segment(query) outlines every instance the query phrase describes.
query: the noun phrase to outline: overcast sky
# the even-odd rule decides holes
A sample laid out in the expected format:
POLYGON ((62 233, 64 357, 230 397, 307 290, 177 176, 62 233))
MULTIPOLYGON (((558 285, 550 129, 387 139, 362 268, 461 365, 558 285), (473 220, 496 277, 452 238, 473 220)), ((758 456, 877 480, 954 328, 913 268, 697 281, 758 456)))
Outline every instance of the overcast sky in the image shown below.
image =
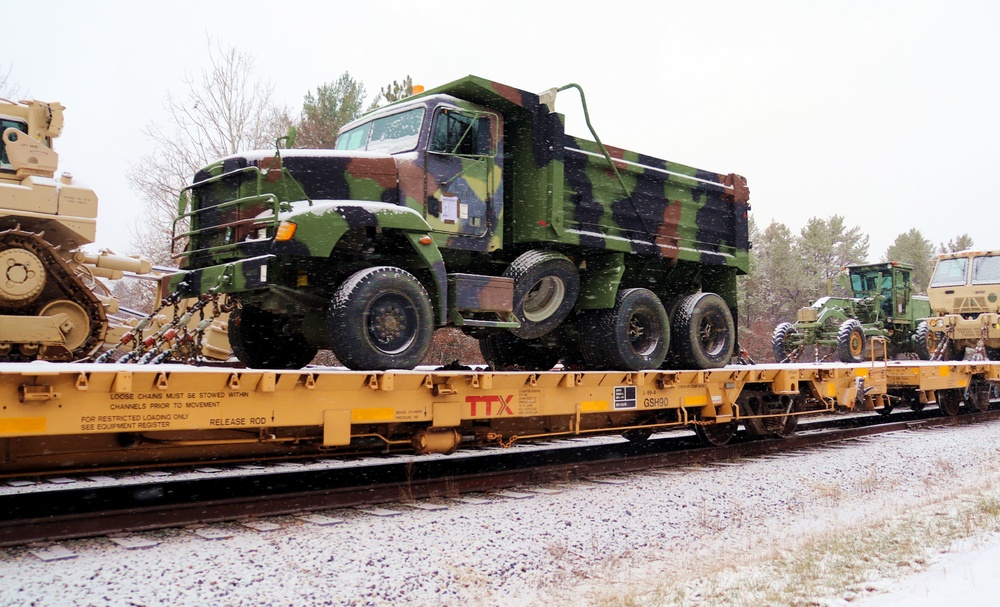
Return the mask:
MULTIPOLYGON (((999 247, 996 174, 1000 150, 1000 2, 989 0, 913 1, 609 1, 393 2, 202 1, 176 0, 168 3, 48 1, 6 21, 0 65, 28 96, 66 105, 66 127, 56 145, 62 168, 97 191, 101 202, 97 245, 128 253, 130 234, 141 204, 124 177, 130 162, 154 150, 141 131, 150 120, 164 123, 163 98, 168 91, 182 94, 184 74, 197 76, 208 63, 206 38, 254 55, 258 74, 274 85, 276 97, 297 115, 306 92, 348 71, 372 92, 407 75, 429 88, 471 73, 535 92, 574 81, 585 88, 594 126, 605 143, 713 171, 747 176, 754 217, 763 228, 774 218, 797 232, 810 217, 839 214, 871 236, 870 258, 879 260, 896 235, 915 227, 935 244, 967 232, 979 247, 999 247)), ((572 92, 559 96, 560 112, 578 105, 572 92)), ((569 133, 585 135, 585 126, 570 116, 569 133)))

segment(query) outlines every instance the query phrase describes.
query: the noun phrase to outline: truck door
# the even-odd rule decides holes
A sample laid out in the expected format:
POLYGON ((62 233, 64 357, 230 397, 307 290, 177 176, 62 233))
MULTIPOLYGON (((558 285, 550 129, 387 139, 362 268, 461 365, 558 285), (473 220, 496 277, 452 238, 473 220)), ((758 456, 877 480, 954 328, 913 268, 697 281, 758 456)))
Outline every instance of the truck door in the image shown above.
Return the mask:
POLYGON ((426 180, 427 220, 434 231, 460 237, 449 240, 449 248, 487 250, 491 232, 495 228, 502 202, 502 182, 498 162, 500 118, 495 114, 446 107, 437 109, 433 118, 426 159, 426 180))

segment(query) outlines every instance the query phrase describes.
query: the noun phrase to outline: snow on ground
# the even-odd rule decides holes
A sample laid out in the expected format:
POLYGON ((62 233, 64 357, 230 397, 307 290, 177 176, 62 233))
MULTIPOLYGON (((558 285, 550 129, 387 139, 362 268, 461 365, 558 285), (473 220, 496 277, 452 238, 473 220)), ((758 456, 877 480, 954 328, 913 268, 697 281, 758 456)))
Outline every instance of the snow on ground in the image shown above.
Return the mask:
POLYGON ((973 607, 994 607, 999 603, 997 577, 1000 573, 1000 535, 994 535, 982 542, 968 541, 955 547, 955 552, 943 555, 926 571, 891 583, 883 588, 883 593, 871 595, 850 604, 859 607, 933 607, 952 606, 973 607))
MULTIPOLYGON (((236 523, 213 525, 198 532, 223 536, 210 541, 193 530, 177 529, 138 533, 135 537, 157 543, 151 547, 130 549, 103 538, 61 542, 76 557, 46 562, 37 556, 53 548, 40 546, 0 549, 0 605, 198 606, 203 605, 500 605, 670 605, 663 584, 698 579, 761 562, 796 549, 818 535, 939 504, 942 497, 989 486, 1000 480, 995 454, 1000 446, 1000 423, 929 430, 913 430, 785 456, 765 456, 730 465, 658 470, 513 492, 475 495, 466 500, 438 499, 419 502, 442 510, 420 510, 404 503, 386 504, 375 510, 334 510, 321 513, 340 522, 273 517, 271 530, 256 530, 236 523)), ((892 588, 888 597, 832 587, 816 604, 887 605, 879 602, 906 592, 910 583, 956 592, 988 578, 970 564, 968 571, 942 558, 945 576, 879 582, 872 589, 892 588)), ((995 561, 999 548, 991 543, 980 554, 995 561)))

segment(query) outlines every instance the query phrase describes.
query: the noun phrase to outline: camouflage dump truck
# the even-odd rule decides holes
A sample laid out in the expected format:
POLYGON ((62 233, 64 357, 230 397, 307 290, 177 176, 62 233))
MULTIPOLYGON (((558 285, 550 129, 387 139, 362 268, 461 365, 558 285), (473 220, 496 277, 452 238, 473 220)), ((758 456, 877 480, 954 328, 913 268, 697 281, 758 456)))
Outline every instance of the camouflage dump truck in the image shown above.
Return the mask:
POLYGON ((851 265, 845 269, 845 287, 851 291, 851 298, 822 297, 809 307, 799 309, 795 323, 783 322, 776 327, 772 336, 773 351, 776 362, 798 361, 807 346, 817 346, 817 355, 820 346, 834 349, 838 360, 848 363, 862 362, 865 345, 873 337, 886 338, 888 354, 914 353, 923 360, 929 359, 934 347, 928 345, 926 330, 921 331, 919 323, 931 313, 927 297, 914 295, 911 280, 912 266, 895 262, 851 265))
POLYGON ((549 369, 561 359, 584 368, 630 370, 659 368, 671 353, 671 363, 690 368, 714 368, 730 363, 736 340, 736 279, 748 266, 747 218, 749 193, 743 176, 710 172, 603 145, 591 127, 594 141, 565 135, 563 116, 553 109, 557 88, 540 95, 470 76, 379 109, 342 128, 334 150, 276 150, 239 153, 204 167, 181 196, 175 234, 182 273, 169 284, 187 296, 224 293, 239 302, 230 319, 229 335, 235 355, 249 367, 296 368, 309 363, 319 348, 328 348, 348 367, 359 370, 406 369, 421 363, 436 328, 453 325, 478 338, 485 358, 494 368, 549 369))
POLYGON ((1000 361, 1000 251, 963 251, 941 255, 938 259, 928 288, 932 317, 928 319, 926 329, 931 351, 936 353, 935 358, 948 360, 965 358, 966 348, 975 348, 974 357, 1000 361))
POLYGON ((77 360, 90 356, 109 339, 114 340, 127 329, 109 320, 108 315, 117 313, 118 302, 97 278, 119 279, 124 272, 150 272, 149 261, 103 252, 92 256, 78 249, 94 241, 96 232, 97 198, 93 191, 79 185, 68 172, 56 177, 58 156, 51 146, 52 140, 60 134, 63 124, 63 105, 32 100, 17 103, 0 99, 0 361, 41 360, 77 360))

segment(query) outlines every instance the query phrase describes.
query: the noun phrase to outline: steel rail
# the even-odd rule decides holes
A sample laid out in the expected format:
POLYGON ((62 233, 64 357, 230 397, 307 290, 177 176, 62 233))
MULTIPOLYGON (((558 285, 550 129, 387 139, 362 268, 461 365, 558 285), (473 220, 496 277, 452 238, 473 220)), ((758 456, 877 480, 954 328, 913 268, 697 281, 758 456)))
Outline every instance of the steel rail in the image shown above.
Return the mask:
POLYGON ((1000 419, 1000 409, 951 417, 943 416, 876 423, 885 419, 878 416, 849 420, 855 427, 804 432, 785 439, 757 440, 741 435, 722 448, 701 448, 693 436, 674 437, 637 443, 571 447, 442 458, 419 458, 405 462, 381 463, 372 466, 256 474, 248 476, 160 481, 148 484, 65 489, 39 492, 13 493, 0 496, 0 546, 20 545, 32 542, 89 537, 113 533, 227 521, 390 502, 401 502, 544 483, 579 480, 591 476, 635 472, 659 467, 693 465, 784 452, 856 438, 912 429, 971 424, 1000 419))

